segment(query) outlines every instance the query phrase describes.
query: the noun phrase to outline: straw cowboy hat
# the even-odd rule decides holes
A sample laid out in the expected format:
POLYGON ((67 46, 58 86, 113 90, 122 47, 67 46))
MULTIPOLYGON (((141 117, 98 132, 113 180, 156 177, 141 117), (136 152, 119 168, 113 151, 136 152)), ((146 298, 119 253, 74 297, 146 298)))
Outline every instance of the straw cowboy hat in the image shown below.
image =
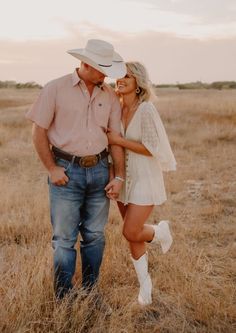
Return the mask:
POLYGON ((122 58, 119 54, 114 51, 114 47, 109 43, 105 41, 97 39, 90 39, 84 48, 68 50, 67 52, 76 58, 91 66, 105 75, 111 78, 120 78, 124 77, 127 71, 126 66, 122 58))

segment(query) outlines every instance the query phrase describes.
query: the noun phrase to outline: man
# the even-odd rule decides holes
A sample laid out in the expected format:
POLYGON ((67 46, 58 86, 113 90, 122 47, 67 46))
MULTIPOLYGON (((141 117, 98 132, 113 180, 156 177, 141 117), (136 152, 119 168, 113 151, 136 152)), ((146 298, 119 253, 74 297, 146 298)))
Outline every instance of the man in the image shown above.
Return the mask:
POLYGON ((106 132, 108 127, 120 132, 120 107, 118 99, 110 86, 104 83, 104 77, 120 78, 126 74, 126 67, 121 57, 115 51, 111 44, 101 40, 90 39, 84 49, 75 49, 67 52, 80 60, 82 64, 73 73, 52 81, 46 84, 37 100, 27 114, 27 118, 33 121, 33 142, 40 159, 48 171, 51 218, 53 233, 52 243, 54 251, 54 278, 55 294, 57 298, 62 298, 73 288, 72 279, 75 272, 76 258, 77 253, 74 248, 79 232, 81 237, 80 248, 82 267, 82 286, 88 290, 97 282, 105 244, 104 235, 104 227, 108 219, 109 201, 108 197, 113 199, 117 197, 121 188, 124 177, 124 155, 122 149, 118 146, 111 146, 111 153, 114 165, 114 178, 109 180, 109 170, 107 156, 108 142, 106 132))

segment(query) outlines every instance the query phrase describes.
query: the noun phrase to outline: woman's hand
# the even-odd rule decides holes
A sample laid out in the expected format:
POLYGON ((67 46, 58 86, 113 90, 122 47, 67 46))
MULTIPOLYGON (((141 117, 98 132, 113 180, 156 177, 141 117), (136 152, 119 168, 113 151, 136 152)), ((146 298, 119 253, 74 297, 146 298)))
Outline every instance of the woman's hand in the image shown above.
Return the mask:
POLYGON ((107 135, 109 144, 112 144, 121 145, 121 142, 123 137, 117 132, 108 128, 107 131, 107 135))

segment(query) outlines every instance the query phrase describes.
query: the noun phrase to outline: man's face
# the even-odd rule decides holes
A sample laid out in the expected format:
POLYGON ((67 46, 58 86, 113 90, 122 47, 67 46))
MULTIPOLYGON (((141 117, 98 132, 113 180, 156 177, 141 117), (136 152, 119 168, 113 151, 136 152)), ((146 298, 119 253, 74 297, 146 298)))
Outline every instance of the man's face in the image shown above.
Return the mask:
POLYGON ((87 79, 92 83, 96 85, 99 85, 103 83, 105 78, 105 75, 94 68, 88 65, 87 66, 87 79))

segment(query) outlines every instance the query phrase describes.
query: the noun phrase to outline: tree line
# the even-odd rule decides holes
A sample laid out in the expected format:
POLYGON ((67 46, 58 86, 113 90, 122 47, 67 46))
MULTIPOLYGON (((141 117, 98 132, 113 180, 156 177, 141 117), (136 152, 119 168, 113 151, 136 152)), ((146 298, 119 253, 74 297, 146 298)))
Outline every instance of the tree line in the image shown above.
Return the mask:
MULTIPOLYGON (((204 83, 200 81, 196 81, 196 82, 185 83, 167 84, 153 84, 154 88, 167 88, 188 89, 216 89, 220 90, 225 89, 236 89, 236 81, 217 81, 210 83, 204 83)), ((41 89, 42 87, 41 85, 35 82, 18 83, 15 81, 0 81, 0 88, 14 88, 18 89, 29 88, 37 88, 41 89)), ((113 88, 115 85, 114 83, 110 83, 110 84, 113 88)))
POLYGON ((216 89, 220 90, 225 89, 236 89, 236 81, 217 81, 210 83, 204 83, 200 81, 196 81, 196 82, 185 83, 167 84, 157 84, 153 86, 156 88, 169 88, 188 89, 216 89))
POLYGON ((27 88, 41 88, 43 87, 35 82, 18 83, 14 81, 0 81, 0 88, 14 88, 18 89, 27 88))

